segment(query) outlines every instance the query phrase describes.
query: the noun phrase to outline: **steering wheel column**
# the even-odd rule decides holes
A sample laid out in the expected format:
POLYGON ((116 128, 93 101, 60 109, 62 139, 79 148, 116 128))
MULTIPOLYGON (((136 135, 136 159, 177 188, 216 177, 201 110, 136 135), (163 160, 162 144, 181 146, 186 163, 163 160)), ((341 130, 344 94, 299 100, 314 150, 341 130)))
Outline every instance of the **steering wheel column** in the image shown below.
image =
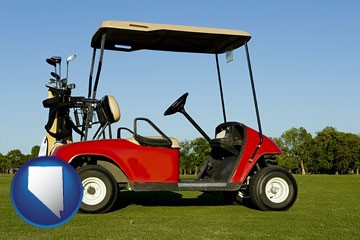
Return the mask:
POLYGON ((164 112, 164 116, 172 115, 173 114, 179 112, 183 114, 190 122, 200 133, 210 144, 210 138, 202 129, 191 117, 185 110, 185 106, 186 100, 189 94, 187 93, 185 93, 179 98, 164 112))

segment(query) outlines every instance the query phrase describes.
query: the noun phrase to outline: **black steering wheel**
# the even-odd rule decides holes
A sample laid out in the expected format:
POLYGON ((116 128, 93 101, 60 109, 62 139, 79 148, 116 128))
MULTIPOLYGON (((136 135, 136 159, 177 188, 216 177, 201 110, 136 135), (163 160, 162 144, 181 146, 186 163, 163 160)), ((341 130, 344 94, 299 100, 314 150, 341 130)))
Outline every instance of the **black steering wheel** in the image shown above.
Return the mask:
POLYGON ((184 109, 184 105, 185 105, 188 94, 189 93, 185 93, 179 98, 164 112, 164 116, 171 115, 177 112, 182 112, 184 109))

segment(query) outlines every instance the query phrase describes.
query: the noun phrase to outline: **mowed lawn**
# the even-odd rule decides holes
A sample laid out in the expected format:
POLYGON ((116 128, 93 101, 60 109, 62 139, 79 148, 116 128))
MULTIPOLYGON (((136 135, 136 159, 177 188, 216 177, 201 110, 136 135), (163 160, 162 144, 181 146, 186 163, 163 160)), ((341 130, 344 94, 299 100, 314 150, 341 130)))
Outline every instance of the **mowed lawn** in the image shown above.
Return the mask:
POLYGON ((298 200, 290 210, 283 212, 263 212, 243 206, 226 205, 221 195, 206 194, 199 192, 153 193, 122 193, 122 202, 117 209, 109 213, 101 215, 92 215, 78 214, 69 222, 64 225, 54 229, 42 229, 31 226, 22 220, 13 209, 9 195, 12 176, 0 176, 0 239, 95 239, 99 240, 108 239, 246 239, 360 239, 360 176, 352 175, 341 176, 319 175, 308 175, 306 176, 295 176, 298 182, 299 190, 298 200))

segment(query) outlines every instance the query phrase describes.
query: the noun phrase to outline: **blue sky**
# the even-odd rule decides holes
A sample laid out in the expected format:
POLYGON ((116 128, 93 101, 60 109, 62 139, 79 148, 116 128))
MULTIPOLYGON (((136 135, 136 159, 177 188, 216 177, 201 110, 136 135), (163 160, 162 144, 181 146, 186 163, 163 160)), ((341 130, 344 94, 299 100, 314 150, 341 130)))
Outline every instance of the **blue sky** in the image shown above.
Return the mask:
MULTIPOLYGON (((343 132, 360 133, 358 125, 360 117, 359 103, 360 49, 360 1, 263 1, 221 0, 146 1, 13 1, 3 2, 0 11, 1 36, 0 79, 0 106, 2 110, 0 125, 0 152, 4 154, 13 149, 19 149, 24 153, 29 153, 32 146, 39 145, 45 133, 44 126, 47 120, 47 110, 42 108, 42 101, 47 95, 45 86, 52 68, 44 62, 47 57, 58 55, 64 58, 74 53, 78 57, 71 63, 69 81, 77 84, 74 95, 86 95, 92 50, 89 41, 103 20, 119 20, 188 25, 244 30, 253 35, 249 45, 264 134, 275 138, 292 127, 304 127, 313 134, 327 126, 332 126, 343 132)), ((187 111, 211 137, 214 133, 214 129, 222 120, 214 57, 210 55, 180 54, 143 51, 132 54, 105 52, 103 72, 97 97, 110 94, 117 98, 123 116, 117 126, 132 127, 134 117, 142 116, 150 118, 166 133, 181 140, 194 138, 200 135, 180 114, 164 117, 163 113, 172 102, 185 92, 190 92, 186 107, 187 111)), ((244 52, 240 50, 235 52, 235 61, 226 65, 224 56, 220 56, 228 120, 240 121, 256 129, 255 115, 251 97, 244 52)))

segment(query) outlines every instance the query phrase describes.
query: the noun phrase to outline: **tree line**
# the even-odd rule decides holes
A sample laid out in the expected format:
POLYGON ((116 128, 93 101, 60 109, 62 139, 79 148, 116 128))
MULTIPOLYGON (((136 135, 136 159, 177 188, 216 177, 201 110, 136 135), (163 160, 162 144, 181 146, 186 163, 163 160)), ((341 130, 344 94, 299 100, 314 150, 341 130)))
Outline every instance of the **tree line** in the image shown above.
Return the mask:
MULTIPOLYGON (((339 132, 333 127, 327 127, 317 133, 313 137, 304 127, 292 128, 286 131, 279 137, 273 139, 283 152, 281 155, 277 156, 278 165, 287 169, 292 173, 307 174, 359 174, 360 164, 360 135, 349 133, 339 132)), ((209 143, 203 138, 197 138, 193 140, 185 140, 180 143, 181 147, 180 152, 180 173, 184 175, 191 174, 197 174, 209 157, 211 150, 209 143)), ((35 146, 31 149, 31 153, 26 155, 21 153, 21 151, 17 149, 9 151, 6 155, 0 154, 0 171, 3 173, 11 173, 27 161, 38 156, 40 146, 35 146)))
MULTIPOLYGON (((355 134, 339 132, 334 127, 327 127, 313 136, 304 128, 292 128, 286 131, 277 138, 273 138, 277 145, 282 149, 283 153, 277 157, 277 161, 278 165, 285 168, 293 173, 310 174, 359 174, 360 164, 360 136, 355 134)), ((190 141, 185 141, 181 142, 180 159, 180 170, 182 174, 197 174, 200 168, 209 156, 211 148, 205 139, 200 138, 190 141)))
POLYGON ((37 146, 32 147, 31 152, 30 154, 23 154, 19 149, 15 149, 10 151, 5 155, 4 156, 1 152, 0 155, 0 173, 6 173, 10 174, 17 170, 20 166, 29 160, 33 158, 37 157, 40 149, 40 146, 35 145, 37 146))
POLYGON ((327 127, 313 136, 303 128, 292 128, 286 131, 278 138, 274 138, 274 140, 284 152, 278 158, 278 164, 292 172, 304 174, 310 173, 313 174, 321 173, 330 174, 341 174, 354 173, 359 174, 360 162, 360 136, 355 134, 340 132, 332 127, 327 127))

